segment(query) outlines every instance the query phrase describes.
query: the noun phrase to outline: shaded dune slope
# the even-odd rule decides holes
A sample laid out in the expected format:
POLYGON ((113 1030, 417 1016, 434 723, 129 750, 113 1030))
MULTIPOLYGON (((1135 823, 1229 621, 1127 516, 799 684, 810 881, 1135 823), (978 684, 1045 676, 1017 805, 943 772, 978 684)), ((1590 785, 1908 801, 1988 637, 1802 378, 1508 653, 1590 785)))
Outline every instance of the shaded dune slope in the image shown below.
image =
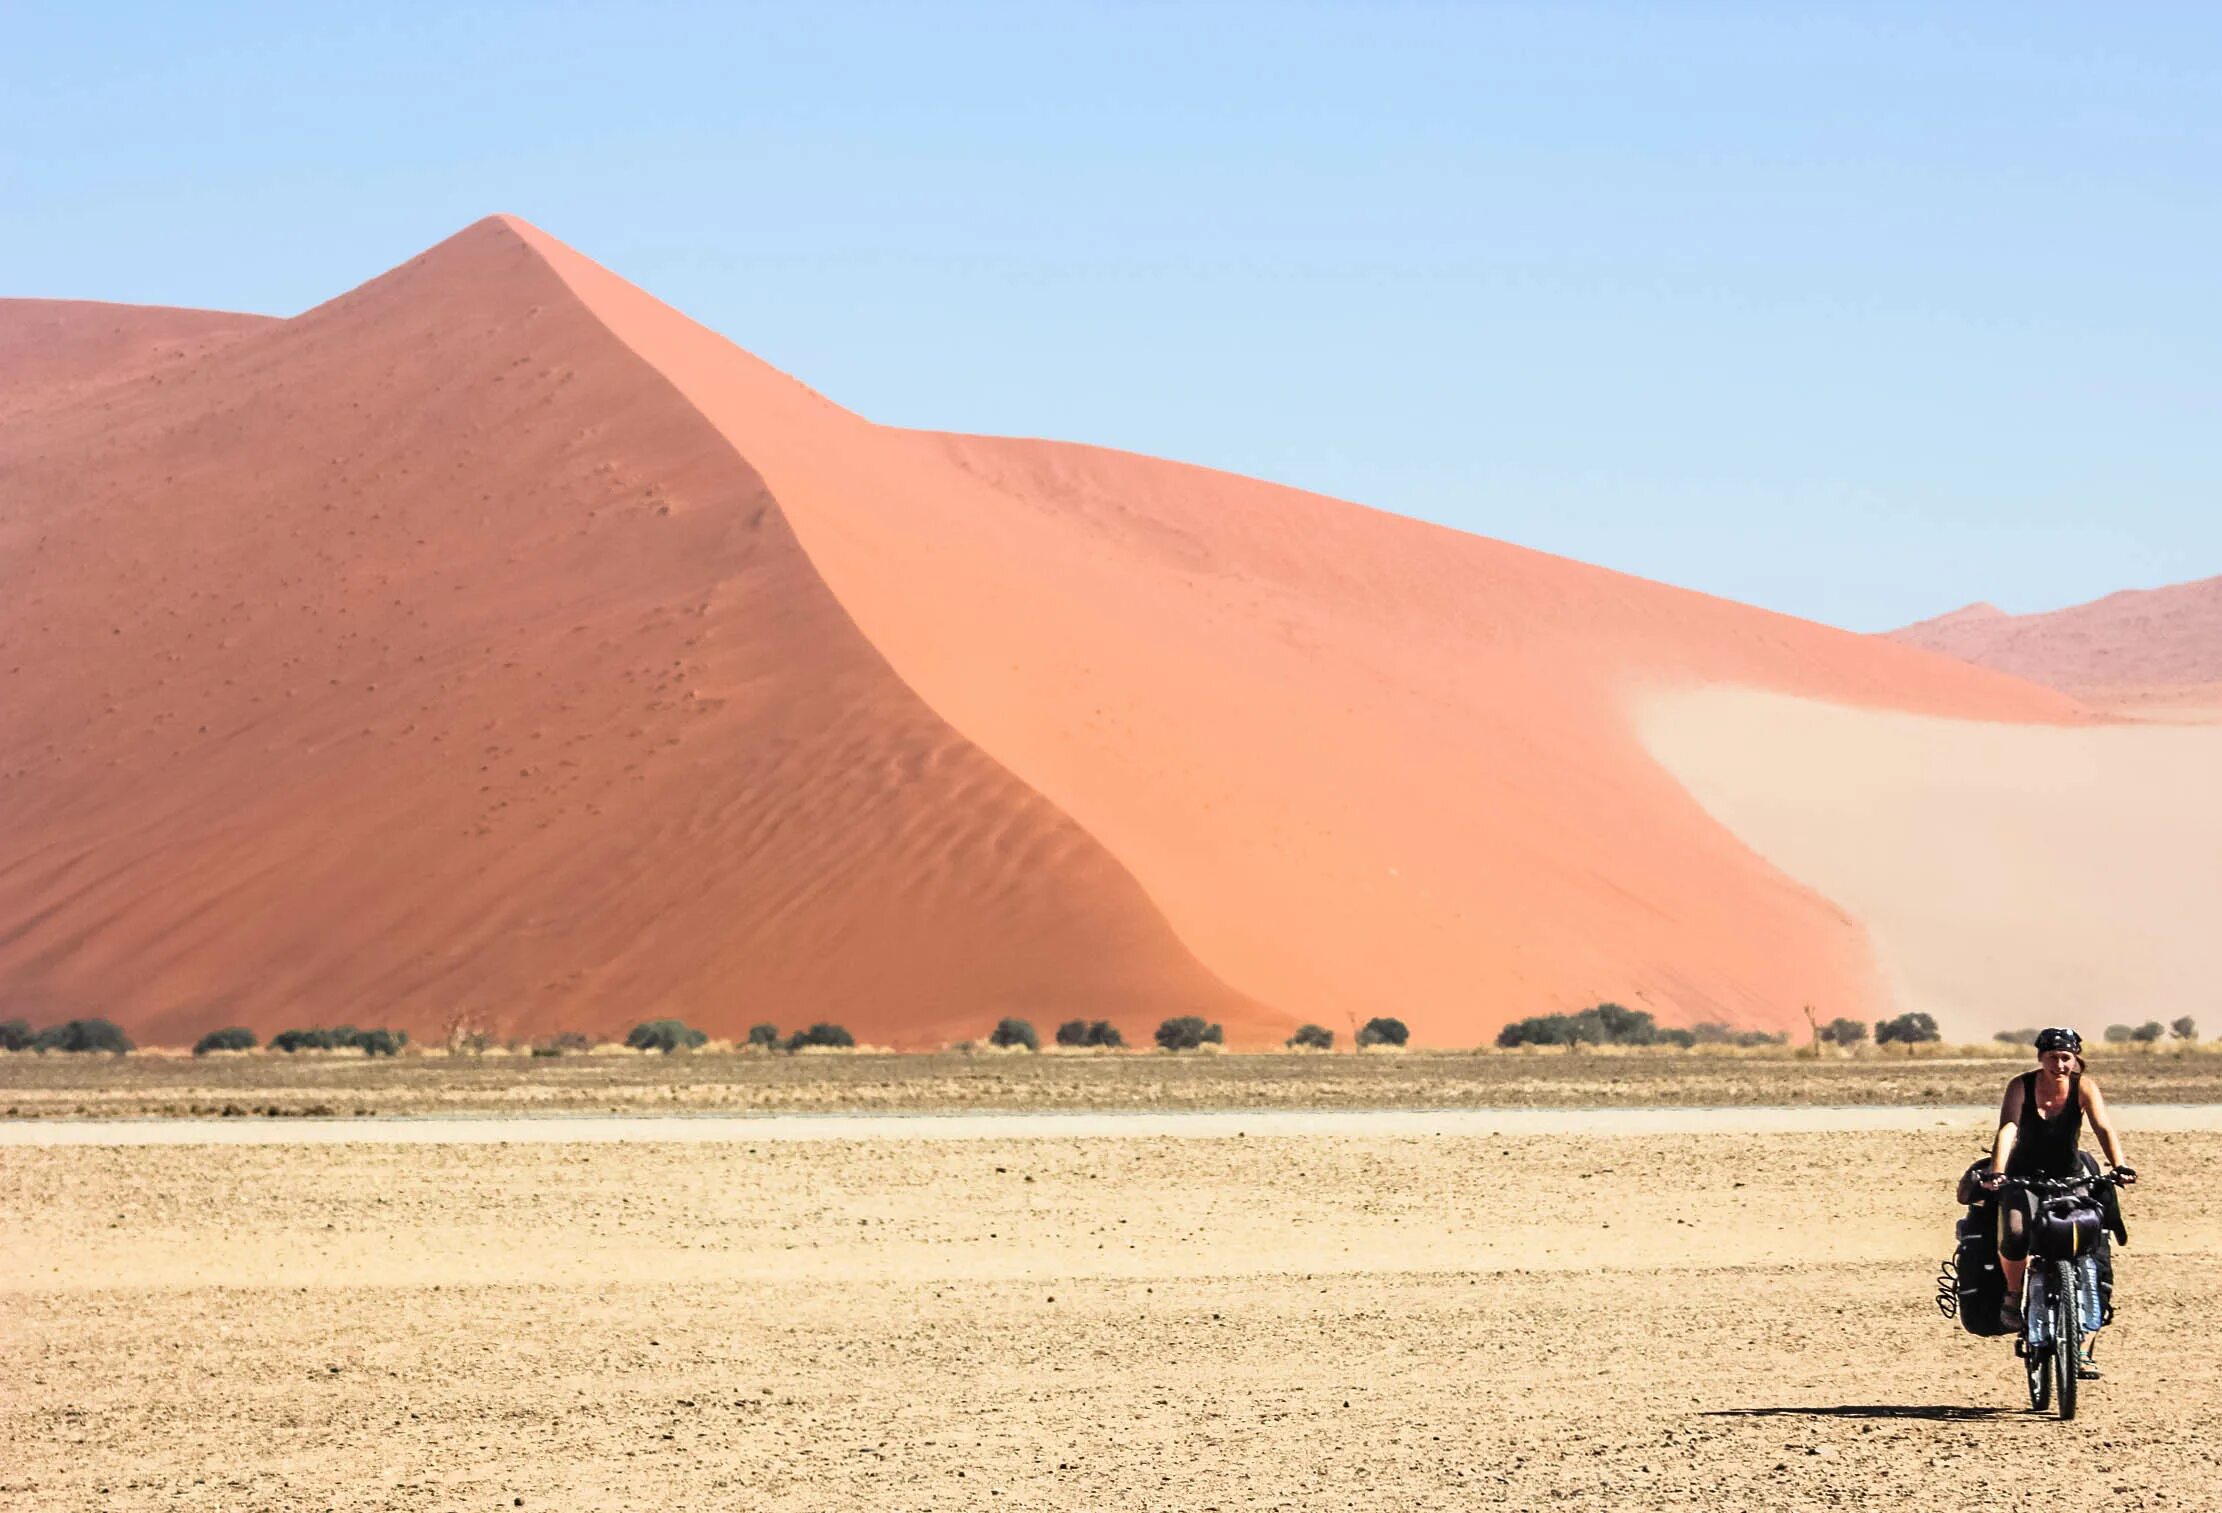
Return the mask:
POLYGON ((2082 605, 2037 614, 2010 616, 1989 605, 1975 605, 1889 633, 1890 638, 2093 699, 2122 704, 2208 698, 2222 706, 2222 576, 2150 590, 2122 591, 2082 605))
POLYGON ((935 715, 861 634, 800 549, 778 498, 727 440, 583 308, 509 223, 491 220, 335 302, 283 323, 115 310, 0 367, 45 398, 0 434, 0 647, 0 988, 13 1012, 108 1014, 145 1039, 179 1042, 214 1024, 380 1023, 435 1037, 462 1023, 520 1035, 677 1013, 716 1032, 832 1017, 869 1040, 913 1045, 981 1031, 999 1012, 1116 1017, 1194 1011, 1253 1027, 1271 1020, 1199 965, 1127 871, 1074 821, 935 715))
POLYGON ((2075 721, 2080 711, 2057 693, 1918 652, 1281 487, 1086 446, 896 431, 854 417, 530 227, 517 227, 591 310, 684 395, 765 478, 818 571, 897 674, 940 715, 1108 847, 1207 968, 1283 1017, 1339 1025, 1372 1013, 1399 1013, 1433 1043, 1473 1042, 1517 1015, 1609 997, 1650 1006, 1672 1021, 1708 1017, 1788 1028, 1810 1002, 1826 1013, 1875 1011, 1885 1000, 1859 923, 1767 865, 1718 825, 1643 751, 1629 711, 1647 691, 1720 682, 1982 720, 2075 721))
POLYGON ((0 299, 0 418, 83 399, 92 390, 144 376, 158 384, 165 370, 200 357, 243 335, 276 324, 267 317, 206 311, 116 305, 84 301, 0 299))

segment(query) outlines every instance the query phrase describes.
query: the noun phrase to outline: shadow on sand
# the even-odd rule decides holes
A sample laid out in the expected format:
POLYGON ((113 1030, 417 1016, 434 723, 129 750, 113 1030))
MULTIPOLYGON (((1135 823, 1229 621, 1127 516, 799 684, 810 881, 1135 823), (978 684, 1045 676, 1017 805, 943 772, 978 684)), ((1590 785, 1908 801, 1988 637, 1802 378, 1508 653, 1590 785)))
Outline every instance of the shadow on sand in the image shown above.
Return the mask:
POLYGON ((1807 1406, 1774 1406, 1709 1411, 1701 1417, 1795 1417, 1802 1418, 1912 1420, 1948 1422, 1982 1420, 2013 1415, 2018 1410, 1960 1405, 1867 1404, 1863 1405, 1807 1406))

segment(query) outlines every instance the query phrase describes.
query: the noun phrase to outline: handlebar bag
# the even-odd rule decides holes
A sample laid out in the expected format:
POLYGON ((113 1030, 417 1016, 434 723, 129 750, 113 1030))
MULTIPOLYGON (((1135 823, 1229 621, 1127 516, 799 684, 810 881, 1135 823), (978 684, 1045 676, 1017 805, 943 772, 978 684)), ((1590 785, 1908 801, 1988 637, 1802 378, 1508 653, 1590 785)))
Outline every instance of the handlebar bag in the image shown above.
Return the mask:
POLYGON ((2097 1206, 2086 1197, 2065 1195, 2044 1200, 2037 1213, 2031 1239, 2033 1253, 2046 1259, 2070 1258, 2089 1253, 2097 1248, 2105 1228, 2103 1217, 2097 1206))

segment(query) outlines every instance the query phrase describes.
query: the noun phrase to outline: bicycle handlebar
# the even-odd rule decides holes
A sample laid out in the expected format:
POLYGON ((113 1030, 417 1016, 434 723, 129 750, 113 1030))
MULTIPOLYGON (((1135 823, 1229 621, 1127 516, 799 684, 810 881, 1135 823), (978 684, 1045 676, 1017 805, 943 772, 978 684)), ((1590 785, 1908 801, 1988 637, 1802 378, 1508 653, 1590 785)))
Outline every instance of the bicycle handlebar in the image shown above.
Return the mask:
MULTIPOLYGON (((2098 1183, 2110 1183, 2117 1186, 2124 1185, 2123 1175, 2118 1168, 2102 1174, 2083 1173, 2073 1177, 2036 1177, 2007 1174, 1996 1175, 1996 1186, 1988 1189, 1995 1191, 2015 1186, 2036 1193, 2063 1193, 2087 1189, 2098 1183)), ((2129 1178, 2134 1180, 2134 1171, 2129 1178)))

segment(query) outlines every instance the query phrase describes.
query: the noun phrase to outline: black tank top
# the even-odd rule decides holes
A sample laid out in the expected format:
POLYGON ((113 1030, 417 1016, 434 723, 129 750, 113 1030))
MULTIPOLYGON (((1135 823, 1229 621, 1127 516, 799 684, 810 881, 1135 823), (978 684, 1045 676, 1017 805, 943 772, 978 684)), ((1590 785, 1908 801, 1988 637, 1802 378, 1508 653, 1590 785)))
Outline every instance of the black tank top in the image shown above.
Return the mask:
POLYGON ((2080 1174, 2078 1152, 2082 1120, 2079 1073, 2070 1074, 2066 1104, 2049 1120, 2040 1114, 2037 1091, 2038 1071, 2023 1074, 2024 1103, 2008 1168, 2011 1175, 2069 1178, 2080 1174))

